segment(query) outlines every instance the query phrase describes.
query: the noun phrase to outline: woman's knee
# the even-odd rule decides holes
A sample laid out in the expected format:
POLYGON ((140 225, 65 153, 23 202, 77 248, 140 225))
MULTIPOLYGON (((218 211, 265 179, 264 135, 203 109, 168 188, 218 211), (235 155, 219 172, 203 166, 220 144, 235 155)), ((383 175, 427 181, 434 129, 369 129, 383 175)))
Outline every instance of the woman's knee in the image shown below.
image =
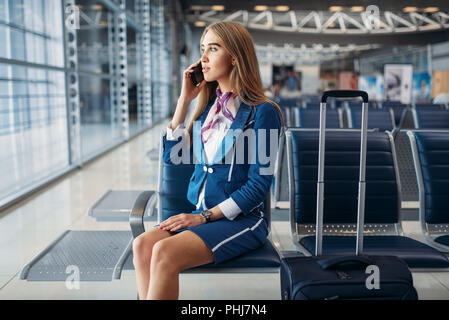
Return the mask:
POLYGON ((176 262, 177 261, 175 251, 173 247, 174 242, 170 241, 162 240, 154 244, 152 252, 152 258, 151 262, 153 270, 155 268, 169 272, 180 272, 179 267, 176 262))
POLYGON ((164 238, 159 234, 153 230, 150 231, 142 234, 135 238, 133 242, 133 252, 134 260, 143 261, 150 259, 152 254, 153 246, 160 240, 164 238))

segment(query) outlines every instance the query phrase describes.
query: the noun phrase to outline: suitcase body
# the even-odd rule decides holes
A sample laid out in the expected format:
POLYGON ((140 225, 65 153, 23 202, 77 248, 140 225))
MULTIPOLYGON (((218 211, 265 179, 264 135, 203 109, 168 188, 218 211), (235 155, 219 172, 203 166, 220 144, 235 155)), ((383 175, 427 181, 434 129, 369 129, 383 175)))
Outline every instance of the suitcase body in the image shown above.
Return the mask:
POLYGON ((361 256, 344 256, 338 257, 347 262, 325 268, 320 264, 336 257, 332 256, 312 256, 310 257, 291 257, 282 259, 281 266, 281 284, 283 300, 346 300, 417 300, 417 294, 413 284, 413 280, 407 265, 400 259, 394 256, 365 256, 372 264, 350 262, 352 258, 361 256))
POLYGON ((413 284, 412 276, 405 262, 394 256, 367 256, 362 254, 365 200, 365 184, 367 122, 368 100, 367 92, 360 91, 345 91, 328 91, 323 94, 320 109, 320 134, 319 149, 317 195, 316 249, 315 256, 307 257, 291 257, 283 258, 281 262, 281 294, 283 300, 332 300, 336 299, 373 300, 417 300, 418 296, 413 284), (336 97, 363 97, 361 134, 360 167, 356 253, 349 256, 322 256, 322 242, 324 191, 325 112, 326 108, 326 101, 329 96, 336 97))

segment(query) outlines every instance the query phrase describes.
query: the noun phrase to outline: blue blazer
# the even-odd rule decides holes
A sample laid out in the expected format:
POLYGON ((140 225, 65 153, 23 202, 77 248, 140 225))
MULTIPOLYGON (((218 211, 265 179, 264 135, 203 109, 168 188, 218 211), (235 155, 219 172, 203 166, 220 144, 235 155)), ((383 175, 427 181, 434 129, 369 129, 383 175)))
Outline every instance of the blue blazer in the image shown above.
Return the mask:
MULTIPOLYGON (((200 191, 203 181, 207 178, 204 197, 206 207, 210 209, 230 197, 234 200, 245 216, 257 208, 263 208, 264 201, 270 189, 278 147, 278 143, 282 125, 278 111, 272 104, 267 102, 254 106, 249 106, 242 102, 231 126, 216 153, 211 163, 207 164, 205 160, 203 145, 199 136, 201 128, 214 102, 209 104, 195 122, 192 131, 192 147, 188 148, 189 155, 186 159, 195 163, 195 168, 189 183, 187 198, 193 205, 197 204, 200 191), (270 140, 270 129, 274 130, 272 135, 270 140), (265 148, 265 156, 261 157, 264 151, 265 148), (272 147, 275 152, 270 153, 272 147), (248 138, 252 135, 255 139, 248 138)), ((187 152, 178 145, 184 137, 179 137, 177 141, 168 141, 163 135, 163 161, 172 165, 170 153, 174 154, 178 150, 177 155, 182 157, 182 152, 187 152), (171 150, 177 145, 177 150, 171 150)))

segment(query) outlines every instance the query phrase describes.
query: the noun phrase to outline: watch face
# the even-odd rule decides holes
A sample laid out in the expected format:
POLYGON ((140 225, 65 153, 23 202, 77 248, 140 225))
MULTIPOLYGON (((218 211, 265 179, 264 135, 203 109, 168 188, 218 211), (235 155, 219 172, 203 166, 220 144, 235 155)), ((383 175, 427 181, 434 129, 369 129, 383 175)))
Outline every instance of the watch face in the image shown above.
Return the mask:
POLYGON ((211 213, 209 210, 206 210, 202 211, 201 215, 206 219, 206 222, 209 222, 211 213))

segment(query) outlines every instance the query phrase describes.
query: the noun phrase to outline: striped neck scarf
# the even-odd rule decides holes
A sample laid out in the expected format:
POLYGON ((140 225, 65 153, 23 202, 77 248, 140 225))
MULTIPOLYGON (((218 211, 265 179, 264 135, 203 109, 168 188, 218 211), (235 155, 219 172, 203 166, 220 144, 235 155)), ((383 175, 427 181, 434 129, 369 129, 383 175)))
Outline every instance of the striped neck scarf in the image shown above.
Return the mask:
POLYGON ((232 121, 234 121, 234 117, 232 113, 228 107, 228 103, 234 96, 233 90, 224 94, 223 95, 219 87, 216 91, 217 100, 216 104, 213 106, 211 111, 213 115, 211 119, 207 125, 201 129, 200 134, 201 140, 203 144, 206 143, 210 136, 211 132, 208 131, 214 129, 221 120, 219 116, 220 111, 223 116, 232 121), (208 138, 204 138, 204 133, 209 132, 208 138))

